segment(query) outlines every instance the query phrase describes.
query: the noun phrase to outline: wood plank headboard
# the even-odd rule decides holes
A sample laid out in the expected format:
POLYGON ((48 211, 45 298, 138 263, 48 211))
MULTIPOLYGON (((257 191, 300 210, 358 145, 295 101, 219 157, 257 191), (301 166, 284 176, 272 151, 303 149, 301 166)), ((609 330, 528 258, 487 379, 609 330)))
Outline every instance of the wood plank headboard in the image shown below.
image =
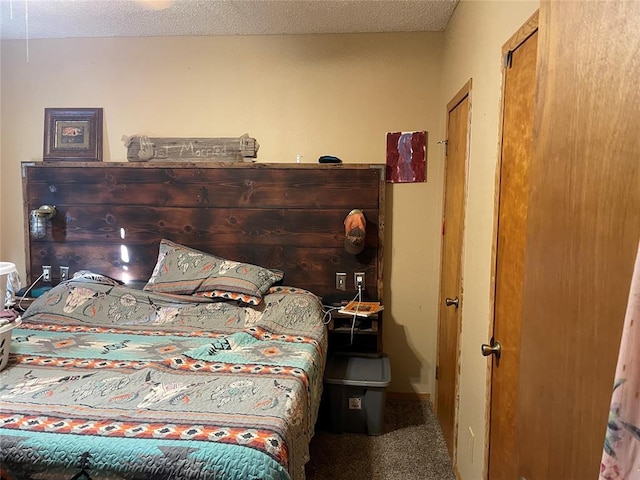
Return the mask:
POLYGON ((164 238, 226 258, 284 270, 284 284, 305 288, 325 298, 346 298, 354 291, 353 272, 365 272, 365 292, 369 299, 382 299, 383 234, 384 230, 384 165, 356 164, 324 164, 168 163, 129 163, 23 162, 24 215, 27 220, 30 211, 46 204, 56 206, 57 214, 47 226, 46 235, 40 239, 31 238, 28 227, 25 232, 28 283, 40 276, 42 265, 51 265, 53 282, 57 283, 60 266, 68 266, 71 273, 86 268, 122 280, 146 282, 156 262, 159 242, 164 238), (344 218, 354 207, 364 211, 367 221, 366 247, 361 254, 354 256, 344 250, 344 218), (347 272, 347 293, 335 289, 335 272, 347 272))

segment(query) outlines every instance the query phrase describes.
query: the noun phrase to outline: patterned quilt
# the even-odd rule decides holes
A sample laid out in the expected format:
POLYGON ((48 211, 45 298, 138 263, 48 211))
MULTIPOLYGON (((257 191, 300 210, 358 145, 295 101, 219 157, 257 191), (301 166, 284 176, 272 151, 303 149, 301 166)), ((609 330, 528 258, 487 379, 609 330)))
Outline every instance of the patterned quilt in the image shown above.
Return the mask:
POLYGON ((23 324, 14 330, 8 367, 0 373, 0 462, 8 478, 70 478, 84 467, 92 478, 135 479, 302 479, 320 400, 327 342, 321 303, 313 294, 296 288, 273 287, 259 306, 247 306, 232 302, 146 292, 86 279, 75 279, 60 284, 35 301, 23 315, 23 324))

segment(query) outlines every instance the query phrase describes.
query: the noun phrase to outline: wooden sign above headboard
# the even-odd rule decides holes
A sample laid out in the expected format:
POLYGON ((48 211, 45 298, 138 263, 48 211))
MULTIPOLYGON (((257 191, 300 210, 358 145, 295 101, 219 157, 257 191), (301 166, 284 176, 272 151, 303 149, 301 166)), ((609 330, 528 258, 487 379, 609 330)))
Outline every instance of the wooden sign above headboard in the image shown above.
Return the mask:
POLYGON ((354 164, 320 165, 300 164, 144 163, 24 163, 23 167, 23 191, 26 220, 30 211, 46 204, 55 206, 58 212, 48 225, 44 238, 34 239, 25 231, 28 282, 32 282, 41 274, 43 265, 52 265, 53 283, 58 282, 60 266, 69 266, 71 276, 77 270, 87 269, 126 281, 147 282, 156 263, 159 241, 164 238, 225 258, 285 271, 284 284, 304 288, 324 297, 349 297, 354 290, 353 272, 364 272, 367 298, 382 298, 382 277, 384 218, 384 165, 354 164), (344 250, 344 218, 354 208, 362 209, 367 220, 367 232, 364 252, 354 256, 344 250), (336 272, 347 273, 347 292, 336 290, 336 272))

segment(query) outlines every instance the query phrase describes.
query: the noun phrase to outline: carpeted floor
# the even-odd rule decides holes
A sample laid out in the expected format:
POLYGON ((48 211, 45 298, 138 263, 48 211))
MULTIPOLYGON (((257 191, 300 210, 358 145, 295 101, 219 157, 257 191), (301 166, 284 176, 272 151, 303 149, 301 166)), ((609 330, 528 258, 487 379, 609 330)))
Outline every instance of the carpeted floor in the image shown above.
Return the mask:
POLYGON ((400 400, 387 400, 384 413, 383 434, 378 436, 350 433, 336 434, 326 431, 324 426, 320 426, 310 444, 310 460, 306 467, 307 480, 455 480, 449 455, 437 420, 428 402, 423 402, 400 400))

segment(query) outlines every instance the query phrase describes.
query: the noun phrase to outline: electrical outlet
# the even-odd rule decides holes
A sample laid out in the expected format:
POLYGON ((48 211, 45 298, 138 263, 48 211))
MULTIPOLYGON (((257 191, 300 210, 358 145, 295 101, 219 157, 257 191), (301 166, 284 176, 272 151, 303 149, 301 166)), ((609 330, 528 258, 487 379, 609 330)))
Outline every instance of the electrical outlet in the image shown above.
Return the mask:
POLYGON ((343 273, 336 273, 336 287, 334 287, 338 290, 346 290, 346 273, 342 272, 343 273))
POLYGON ((60 282, 64 282, 64 281, 68 280, 69 272, 69 267, 67 266, 60 266, 60 282))
POLYGON ((51 266, 42 266, 42 278, 43 282, 51 283, 51 266))
POLYGON ((365 283, 365 273, 363 272, 357 272, 355 273, 354 274, 354 284, 356 289, 360 288, 364 289, 365 283))

